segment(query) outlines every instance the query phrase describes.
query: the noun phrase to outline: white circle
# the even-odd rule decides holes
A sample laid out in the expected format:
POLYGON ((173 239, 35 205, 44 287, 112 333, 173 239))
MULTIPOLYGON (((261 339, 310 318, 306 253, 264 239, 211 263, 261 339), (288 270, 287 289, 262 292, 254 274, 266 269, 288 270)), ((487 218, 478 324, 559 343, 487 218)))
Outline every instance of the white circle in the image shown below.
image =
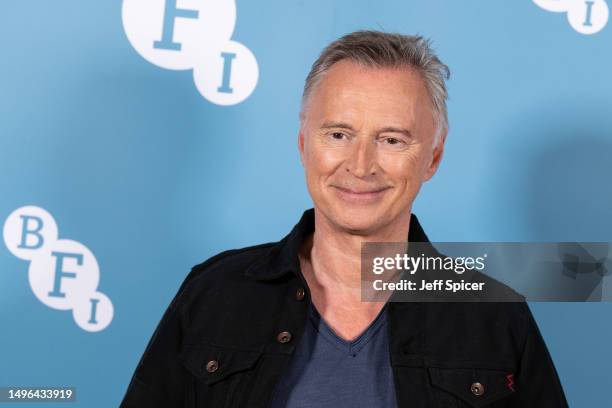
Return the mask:
POLYGON ((81 295, 95 292, 99 283, 100 274, 97 261, 91 251, 85 246, 77 241, 62 239, 56 241, 49 251, 42 256, 36 257, 30 262, 28 273, 29 283, 36 297, 44 304, 54 309, 65 310, 72 309, 76 301, 81 295))
POLYGON ((256 86, 259 75, 257 60, 251 51, 241 43, 234 41, 229 41, 221 48, 214 50, 209 50, 198 62, 193 71, 195 85, 200 93, 210 102, 220 105, 232 105, 242 102, 252 93, 256 86))
POLYGON ((73 317, 78 326, 87 331, 92 332, 97 332, 106 328, 112 321, 114 313, 114 308, 110 299, 104 294, 100 292, 83 295, 78 297, 73 309, 73 317))
POLYGON ((551 12, 563 12, 567 11, 568 7, 569 0, 534 0, 535 4, 544 9, 551 12))
POLYGON ((172 14, 166 15, 167 3, 171 8, 170 0, 124 0, 122 7, 122 18, 124 30, 129 41, 139 54, 148 61, 158 66, 168 69, 181 70, 193 68, 198 55, 208 48, 217 48, 231 38, 234 29, 236 18, 236 11, 235 0, 176 0, 176 9, 170 8, 172 14), (157 48, 153 45, 158 41, 162 41, 162 37, 175 44, 180 44, 180 50, 167 49, 165 43, 157 48), (166 21, 174 25, 172 32, 164 32, 164 25, 166 21), (183 17, 177 15, 176 10, 184 10, 183 17), (186 15, 196 13, 198 17, 186 15))
POLYGON ((57 224, 52 215, 42 208, 35 206, 23 206, 13 211, 7 218, 4 224, 3 231, 3 238, 6 246, 13 255, 21 259, 27 260, 31 260, 43 253, 48 252, 49 247, 54 244, 58 237, 58 229, 57 224))
POLYGON ((582 0, 574 0, 569 2, 569 8, 567 14, 568 20, 570 24, 577 32, 588 35, 597 33, 604 28, 607 23, 609 16, 609 9, 605 0, 590 0, 589 2, 582 0), (591 1, 592 5, 588 5, 591 1))

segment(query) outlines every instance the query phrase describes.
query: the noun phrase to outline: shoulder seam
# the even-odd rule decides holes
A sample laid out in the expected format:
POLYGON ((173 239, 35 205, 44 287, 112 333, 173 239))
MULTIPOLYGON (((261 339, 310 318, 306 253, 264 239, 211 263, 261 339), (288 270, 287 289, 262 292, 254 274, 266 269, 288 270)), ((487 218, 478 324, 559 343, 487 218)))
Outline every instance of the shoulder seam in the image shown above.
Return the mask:
POLYGON ((230 255, 239 254, 251 250, 275 246, 278 242, 270 242, 261 244, 235 249, 225 250, 209 258, 205 261, 192 267, 188 275, 183 281, 170 305, 170 308, 175 307, 179 299, 189 284, 191 283, 207 269, 230 255))
POLYGON ((198 276, 207 269, 221 261, 229 256, 247 252, 251 250, 261 249, 274 246, 278 242, 269 242, 265 243, 236 249, 225 250, 215 255, 203 262, 192 267, 190 272, 181 285, 178 294, 182 293, 186 286, 194 280, 198 276))

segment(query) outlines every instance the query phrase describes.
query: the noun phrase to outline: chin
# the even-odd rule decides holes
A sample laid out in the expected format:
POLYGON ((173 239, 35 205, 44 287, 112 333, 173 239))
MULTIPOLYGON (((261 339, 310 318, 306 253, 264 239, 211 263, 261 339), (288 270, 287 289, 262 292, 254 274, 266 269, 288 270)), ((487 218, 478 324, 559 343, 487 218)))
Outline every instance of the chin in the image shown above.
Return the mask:
POLYGON ((357 235, 364 234, 369 234, 381 227, 385 222, 385 211, 380 208, 369 206, 334 206, 331 212, 325 211, 331 222, 335 224, 339 227, 357 235))

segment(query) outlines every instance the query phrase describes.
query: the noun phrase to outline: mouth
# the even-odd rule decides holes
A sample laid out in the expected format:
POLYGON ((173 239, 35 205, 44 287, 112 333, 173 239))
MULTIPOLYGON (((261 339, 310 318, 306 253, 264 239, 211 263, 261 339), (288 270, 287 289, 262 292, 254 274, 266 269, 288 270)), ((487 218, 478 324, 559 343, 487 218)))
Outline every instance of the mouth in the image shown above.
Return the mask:
POLYGON ((352 202, 350 203, 366 204, 375 202, 381 199, 384 195, 391 187, 386 187, 358 190, 350 189, 332 185, 338 196, 345 201, 352 202))

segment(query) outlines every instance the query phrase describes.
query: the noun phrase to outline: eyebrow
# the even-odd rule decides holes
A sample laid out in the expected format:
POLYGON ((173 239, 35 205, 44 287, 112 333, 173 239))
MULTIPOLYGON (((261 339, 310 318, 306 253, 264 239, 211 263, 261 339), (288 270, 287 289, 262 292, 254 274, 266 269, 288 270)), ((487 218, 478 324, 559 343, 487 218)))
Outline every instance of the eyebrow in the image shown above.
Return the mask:
MULTIPOLYGON (((378 133, 390 132, 403 134, 409 137, 412 137, 412 133, 409 129, 398 127, 388 126, 378 130, 378 133)), ((354 128, 350 125, 346 123, 342 122, 326 122, 320 127, 323 129, 329 129, 333 128, 340 129, 345 129, 354 131, 354 128)))
POLYGON ((343 129, 354 130, 354 128, 350 125, 343 122, 326 122, 320 127, 323 129, 339 128, 343 129))

